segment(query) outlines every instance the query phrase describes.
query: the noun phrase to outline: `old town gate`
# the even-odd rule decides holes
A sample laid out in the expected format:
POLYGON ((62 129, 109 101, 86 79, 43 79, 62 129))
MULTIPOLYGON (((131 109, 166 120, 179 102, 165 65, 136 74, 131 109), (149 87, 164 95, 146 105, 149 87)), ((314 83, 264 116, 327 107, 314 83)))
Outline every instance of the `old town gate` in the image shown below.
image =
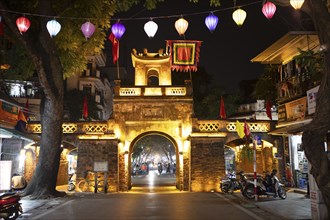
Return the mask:
MULTIPOLYGON (((133 49, 132 56, 132 61, 135 68, 135 85, 130 87, 123 87, 120 80, 115 81, 112 118, 105 122, 89 122, 67 123, 63 124, 64 141, 72 143, 77 147, 77 182, 82 179, 88 170, 97 170, 106 171, 109 186, 108 191, 128 191, 131 187, 131 161, 133 145, 142 137, 152 134, 160 135, 170 140, 175 148, 176 156, 176 186, 179 190, 196 192, 205 191, 219 191, 220 177, 225 175, 225 169, 224 148, 228 134, 232 132, 231 136, 237 136, 235 121, 215 120, 206 121, 194 118, 193 109, 192 85, 190 80, 186 80, 182 86, 172 86, 170 57, 162 52, 137 54, 133 49)), ((269 123, 259 123, 251 127, 259 132, 269 132, 269 123)))

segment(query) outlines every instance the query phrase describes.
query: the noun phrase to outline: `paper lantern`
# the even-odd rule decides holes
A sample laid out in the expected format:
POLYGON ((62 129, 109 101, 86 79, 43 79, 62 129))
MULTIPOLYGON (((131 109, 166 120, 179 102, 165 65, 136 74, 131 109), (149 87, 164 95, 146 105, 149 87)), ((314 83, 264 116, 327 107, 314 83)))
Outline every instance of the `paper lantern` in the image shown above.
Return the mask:
POLYGON ((25 17, 19 17, 21 18, 17 18, 16 23, 17 26, 20 32, 21 33, 26 32, 29 28, 31 23, 30 20, 25 17))
POLYGON ((93 34, 95 31, 95 26, 90 22, 89 21, 85 22, 83 25, 82 23, 81 30, 83 33, 86 39, 90 38, 93 34))
POLYGON ((233 20, 235 21, 238 26, 241 26, 244 22, 246 18, 247 15, 245 11, 239 8, 240 9, 235 10, 232 15, 233 20))
POLYGON ((218 22, 218 17, 216 16, 211 12, 205 19, 205 24, 210 31, 211 31, 211 33, 214 31, 217 26, 218 22))
POLYGON ((175 23, 175 27, 180 36, 184 35, 188 27, 188 21, 187 21, 183 18, 178 19, 175 23))
POLYGON ((111 30, 117 40, 118 40, 122 37, 126 30, 125 26, 122 23, 119 22, 115 23, 113 26, 112 24, 111 30))
POLYGON ((275 13, 276 12, 276 8, 275 4, 274 4, 271 2, 267 2, 263 5, 262 10, 263 13, 267 19, 271 19, 275 13))
POLYGON ((299 10, 302 6, 304 2, 304 0, 290 0, 290 3, 292 7, 296 10, 299 10))
POLYGON ((61 28, 61 26, 59 22, 58 22, 54 19, 49 21, 48 21, 46 26, 49 33, 51 37, 56 36, 59 32, 61 28))
POLYGON ((156 33, 158 29, 158 25, 153 21, 152 20, 148 21, 146 24, 145 22, 144 29, 146 33, 150 39, 153 38, 156 33))

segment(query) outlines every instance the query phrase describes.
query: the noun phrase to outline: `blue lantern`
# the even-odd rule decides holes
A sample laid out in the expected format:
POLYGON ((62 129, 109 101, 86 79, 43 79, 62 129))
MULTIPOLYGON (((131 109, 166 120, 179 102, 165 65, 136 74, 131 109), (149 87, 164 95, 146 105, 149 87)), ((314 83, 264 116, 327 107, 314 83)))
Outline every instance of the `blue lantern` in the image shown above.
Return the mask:
POLYGON ((211 31, 211 33, 214 31, 217 26, 218 22, 218 17, 216 16, 211 12, 205 19, 205 24, 210 31, 211 31))
POLYGON ((119 40, 123 35, 126 29, 124 25, 118 21, 116 24, 112 25, 111 30, 115 37, 115 38, 119 40))

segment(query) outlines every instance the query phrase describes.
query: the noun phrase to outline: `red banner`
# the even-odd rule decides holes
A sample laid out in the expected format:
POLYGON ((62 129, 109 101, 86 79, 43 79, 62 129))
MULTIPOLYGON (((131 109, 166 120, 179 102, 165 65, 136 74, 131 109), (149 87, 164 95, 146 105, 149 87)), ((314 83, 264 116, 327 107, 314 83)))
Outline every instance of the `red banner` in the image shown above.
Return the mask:
POLYGON ((171 68, 172 70, 189 72, 187 71, 197 71, 197 65, 199 61, 200 49, 200 48, 202 41, 188 40, 167 40, 166 43, 167 47, 167 51, 170 55, 171 59, 171 68))

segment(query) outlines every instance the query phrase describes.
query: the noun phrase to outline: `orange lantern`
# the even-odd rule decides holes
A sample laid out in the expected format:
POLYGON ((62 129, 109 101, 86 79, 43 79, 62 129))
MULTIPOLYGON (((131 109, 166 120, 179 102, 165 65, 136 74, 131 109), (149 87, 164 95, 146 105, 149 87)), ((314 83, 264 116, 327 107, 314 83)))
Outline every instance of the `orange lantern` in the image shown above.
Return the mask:
POLYGON ((20 32, 21 33, 26 32, 29 28, 31 23, 30 20, 25 17, 21 17, 16 20, 16 24, 20 32))

